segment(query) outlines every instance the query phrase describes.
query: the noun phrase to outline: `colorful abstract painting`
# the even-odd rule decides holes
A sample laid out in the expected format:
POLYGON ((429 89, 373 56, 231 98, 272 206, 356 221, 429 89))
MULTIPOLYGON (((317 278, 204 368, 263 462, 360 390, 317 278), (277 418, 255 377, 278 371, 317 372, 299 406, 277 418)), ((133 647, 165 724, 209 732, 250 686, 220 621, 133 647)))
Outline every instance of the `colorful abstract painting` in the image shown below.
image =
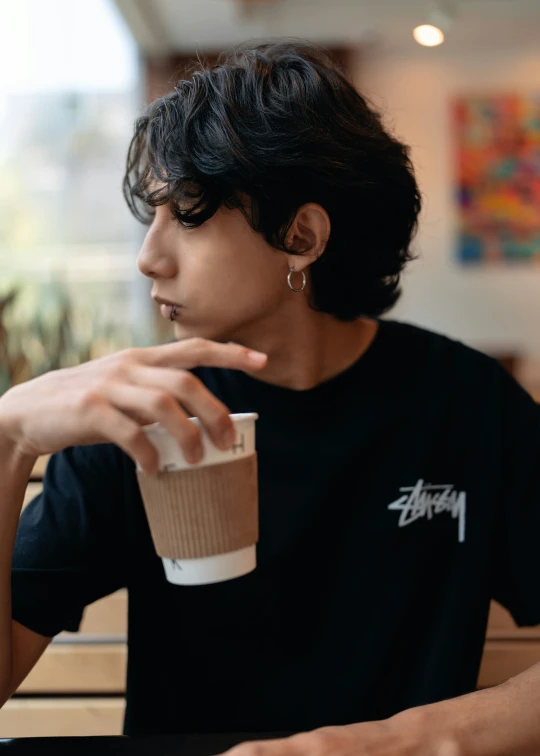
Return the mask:
POLYGON ((459 224, 458 254, 463 263, 493 263, 517 261, 540 265, 540 95, 533 97, 510 95, 459 98, 454 104, 454 120, 457 137, 457 153, 459 224))

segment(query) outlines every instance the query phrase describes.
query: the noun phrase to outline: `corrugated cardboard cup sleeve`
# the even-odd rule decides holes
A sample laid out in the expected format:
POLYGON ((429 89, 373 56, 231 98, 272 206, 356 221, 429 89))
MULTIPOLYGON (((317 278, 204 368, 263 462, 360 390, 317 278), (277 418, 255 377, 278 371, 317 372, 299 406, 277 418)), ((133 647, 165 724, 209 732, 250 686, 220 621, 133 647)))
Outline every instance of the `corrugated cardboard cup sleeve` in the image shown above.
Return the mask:
POLYGON ((239 460, 206 467, 159 473, 155 476, 148 476, 137 470, 138 480, 156 552, 159 556, 171 559, 187 559, 207 557, 239 550, 257 543, 259 534, 258 519, 258 498, 257 453, 239 460))

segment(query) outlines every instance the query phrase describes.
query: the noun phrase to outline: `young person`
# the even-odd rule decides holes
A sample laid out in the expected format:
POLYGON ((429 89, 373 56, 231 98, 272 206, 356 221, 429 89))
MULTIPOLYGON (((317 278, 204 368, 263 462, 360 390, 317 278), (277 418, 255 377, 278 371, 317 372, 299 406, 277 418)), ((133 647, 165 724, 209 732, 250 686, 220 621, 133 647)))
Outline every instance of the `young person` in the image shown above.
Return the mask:
POLYGON ((501 601, 521 625, 540 623, 538 580, 540 413, 530 397, 491 359, 459 343, 421 329, 379 318, 394 305, 421 206, 407 147, 387 132, 376 114, 322 51, 304 43, 276 42, 234 51, 150 105, 137 121, 123 188, 133 213, 150 226, 137 262, 165 316, 174 322, 176 342, 144 349, 132 349, 74 368, 53 372, 10 390, 0 399, 1 530, 0 683, 2 702, 9 698, 57 632, 77 629, 86 605, 124 586, 129 590, 129 656, 125 731, 129 734, 224 731, 285 731, 303 734, 241 749, 246 753, 389 754, 526 754, 540 751, 540 668, 536 667, 492 691, 474 692, 491 598, 501 601), (154 474, 157 459, 140 426, 158 420, 175 436, 190 461, 201 459, 200 438, 187 417, 196 414, 221 448, 231 445, 229 412, 258 411, 260 534, 257 571, 233 581, 193 588, 169 585, 153 548, 134 471, 134 460, 154 474), (18 518, 28 476, 37 455, 52 452, 42 492, 18 518))

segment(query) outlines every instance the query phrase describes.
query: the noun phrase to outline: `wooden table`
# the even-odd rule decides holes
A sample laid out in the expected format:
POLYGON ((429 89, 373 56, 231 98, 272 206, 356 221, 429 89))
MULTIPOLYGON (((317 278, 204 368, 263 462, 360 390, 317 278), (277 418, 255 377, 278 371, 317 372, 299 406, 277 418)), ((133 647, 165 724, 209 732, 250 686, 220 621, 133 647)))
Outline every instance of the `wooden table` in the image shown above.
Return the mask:
POLYGON ((264 739, 287 736, 292 733, 245 733, 217 734, 165 736, 142 738, 107 737, 26 738, 7 740, 0 740, 0 754, 19 756, 81 756, 217 756, 235 745, 248 740, 264 739))

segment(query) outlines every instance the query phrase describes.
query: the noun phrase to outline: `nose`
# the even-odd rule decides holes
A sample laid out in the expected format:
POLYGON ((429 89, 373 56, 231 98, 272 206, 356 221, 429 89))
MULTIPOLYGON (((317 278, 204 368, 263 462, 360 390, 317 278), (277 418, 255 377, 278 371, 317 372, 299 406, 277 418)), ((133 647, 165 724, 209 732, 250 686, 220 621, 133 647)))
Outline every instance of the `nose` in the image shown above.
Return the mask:
POLYGON ((137 262, 137 266, 142 274, 152 279, 165 278, 174 278, 177 274, 177 264, 175 256, 171 250, 167 245, 165 239, 160 235, 159 226, 153 226, 148 232, 138 255, 137 262))

